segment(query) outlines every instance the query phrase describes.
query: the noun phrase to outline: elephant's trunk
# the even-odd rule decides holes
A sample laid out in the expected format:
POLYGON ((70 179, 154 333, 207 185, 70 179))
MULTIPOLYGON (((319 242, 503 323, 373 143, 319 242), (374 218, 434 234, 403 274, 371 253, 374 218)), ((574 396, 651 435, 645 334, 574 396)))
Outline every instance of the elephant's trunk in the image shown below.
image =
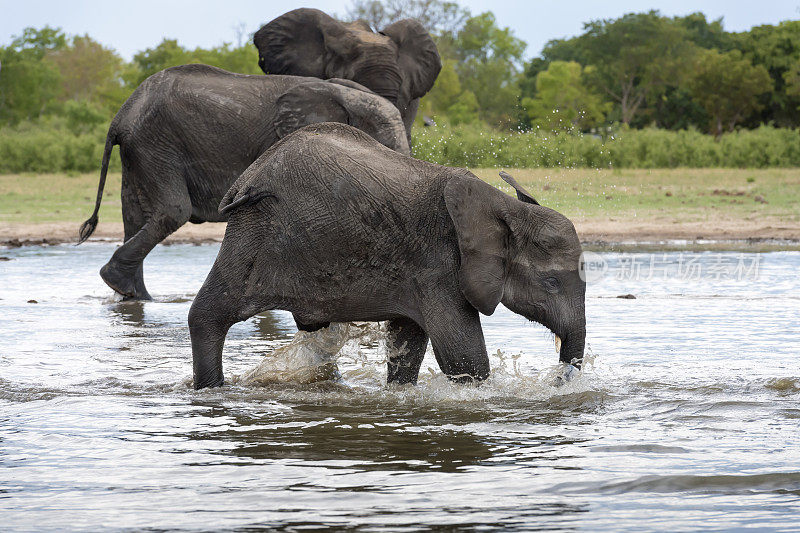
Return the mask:
POLYGON ((392 64, 393 58, 380 57, 376 59, 376 64, 371 64, 357 71, 354 76, 353 80, 367 87, 396 106, 400 95, 400 87, 402 83, 402 79, 399 70, 392 64))
POLYGON ((580 369, 583 361, 585 346, 585 320, 582 320, 579 324, 568 331, 565 335, 561 337, 561 343, 559 353, 559 360, 563 363, 571 364, 580 369))

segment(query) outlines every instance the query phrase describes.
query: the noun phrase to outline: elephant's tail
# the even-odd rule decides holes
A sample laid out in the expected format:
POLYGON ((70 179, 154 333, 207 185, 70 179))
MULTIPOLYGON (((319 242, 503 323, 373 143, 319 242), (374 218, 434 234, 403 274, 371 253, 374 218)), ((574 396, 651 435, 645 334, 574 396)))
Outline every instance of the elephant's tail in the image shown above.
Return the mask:
POLYGON ((94 210, 90 218, 83 223, 79 230, 79 239, 77 243, 79 245, 90 237, 96 229, 98 222, 98 216, 107 174, 110 156, 114 145, 117 144, 115 127, 114 129, 113 122, 107 135, 102 161, 100 178, 95 206, 94 210))

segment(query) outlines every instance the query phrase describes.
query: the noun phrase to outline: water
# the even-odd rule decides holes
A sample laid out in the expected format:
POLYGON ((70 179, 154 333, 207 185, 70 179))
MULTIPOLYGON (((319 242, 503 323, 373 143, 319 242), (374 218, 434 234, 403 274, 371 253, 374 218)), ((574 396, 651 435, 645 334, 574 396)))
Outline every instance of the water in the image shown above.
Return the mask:
MULTIPOLYGON (((233 386, 196 392, 187 387, 192 368, 186 318, 190 303, 215 257, 217 246, 161 245, 147 258, 146 279, 157 301, 133 304, 116 300, 96 274, 115 246, 91 242, 78 248, 68 245, 0 250, 0 298, 0 513, 4 530, 188 529, 213 530, 258 528, 411 529, 440 526, 469 529, 687 530, 756 527, 797 531, 800 512, 800 277, 800 252, 732 253, 601 254, 605 276, 589 287, 587 297, 588 341, 593 362, 579 377, 561 387, 552 386, 559 369, 551 334, 502 308, 483 322, 495 374, 481 387, 450 385, 428 354, 418 387, 386 388, 381 343, 350 341, 339 360, 340 382, 233 386)), ((225 349, 225 372, 230 380, 257 367, 265 355, 287 344, 295 330, 288 314, 275 311, 232 327, 225 349)))

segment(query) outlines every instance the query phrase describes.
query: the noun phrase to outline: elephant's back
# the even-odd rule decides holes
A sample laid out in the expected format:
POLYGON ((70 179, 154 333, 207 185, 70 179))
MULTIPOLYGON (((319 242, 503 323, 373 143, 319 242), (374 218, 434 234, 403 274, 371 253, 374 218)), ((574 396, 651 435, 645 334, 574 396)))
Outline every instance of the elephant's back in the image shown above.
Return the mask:
POLYGON ((446 168, 401 154, 383 145, 361 130, 345 124, 328 122, 313 124, 302 128, 283 138, 261 157, 265 163, 269 162, 274 170, 281 173, 281 169, 302 168, 304 172, 284 174, 284 179, 292 180, 292 186, 333 189, 346 183, 369 192, 376 197, 387 196, 397 202, 412 201, 415 194, 436 186, 437 177, 446 174, 446 168))
POLYGON ((222 90, 240 87, 248 87, 251 91, 263 88, 279 90, 285 90, 305 80, 313 80, 317 78, 306 78, 298 76, 274 75, 257 75, 236 73, 206 64, 186 64, 164 69, 152 75, 142 82, 142 86, 159 87, 167 87, 191 92, 201 88, 205 88, 218 92, 222 90))
POLYGON ((300 218, 304 220, 302 232, 312 236, 307 238, 321 242, 335 242, 338 235, 349 234, 351 242, 347 245, 364 250, 377 250, 384 246, 386 255, 395 253, 395 246, 401 241, 412 247, 417 245, 408 241, 422 234, 443 239, 452 227, 443 198, 444 187, 453 174, 451 169, 417 160, 391 150, 356 128, 338 123, 320 123, 304 127, 278 141, 243 173, 226 195, 229 204, 245 194, 253 198, 276 198, 269 214, 283 220, 296 231, 298 226, 290 222, 300 218), (395 235, 395 239, 375 240, 375 235, 395 235))
POLYGON ((302 82, 303 78, 288 76, 273 76, 238 74, 205 64, 188 64, 165 69, 147 78, 136 90, 122 107, 115 120, 121 133, 132 133, 137 129, 148 129, 155 122, 163 124, 165 119, 174 124, 185 124, 187 129, 196 128, 209 121, 218 124, 215 128, 242 127, 254 127, 274 112, 274 103, 278 96, 290 88, 302 82))

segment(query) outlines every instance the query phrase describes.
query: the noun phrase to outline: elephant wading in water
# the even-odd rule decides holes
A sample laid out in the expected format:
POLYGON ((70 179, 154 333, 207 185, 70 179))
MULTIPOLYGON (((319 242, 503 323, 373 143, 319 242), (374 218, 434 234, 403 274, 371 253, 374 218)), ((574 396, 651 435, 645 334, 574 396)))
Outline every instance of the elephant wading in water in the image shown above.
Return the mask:
POLYGON ((541 324, 561 338, 560 361, 581 366, 585 339, 585 283, 580 274, 581 246, 572 222, 556 211, 541 206, 508 175, 503 177, 515 188, 519 199, 510 197, 464 170, 427 163, 389 150, 359 130, 345 125, 328 123, 307 126, 279 141, 244 172, 223 198, 219 209, 230 217, 226 234, 214 265, 194 301, 189 314, 195 388, 223 385, 222 350, 229 326, 266 310, 280 309, 292 312, 300 329, 311 331, 335 322, 388 320, 389 342, 388 382, 415 383, 429 338, 441 371, 455 381, 484 380, 491 372, 478 313, 491 315, 500 301, 512 311, 541 324))
POLYGON ((356 81, 392 102, 400 110, 406 129, 409 142, 411 129, 421 97, 431 89, 441 69, 441 61, 434 40, 418 21, 411 19, 400 20, 386 27, 379 33, 374 33, 364 21, 341 23, 318 9, 301 8, 288 12, 265 25, 254 35, 254 43, 259 52, 259 65, 266 74, 284 74, 324 78, 342 78, 356 81))
POLYGON ((85 241, 95 229, 111 151, 114 145, 119 144, 122 164, 122 209, 125 242, 101 270, 101 277, 115 291, 129 298, 150 299, 143 277, 143 261, 153 247, 188 221, 195 223, 227 220, 227 216, 218 212, 219 202, 232 183, 255 159, 280 138, 307 124, 332 121, 354 125, 390 148, 405 154, 409 153, 405 129, 398 110, 382 97, 350 80, 330 80, 293 76, 257 76, 236 74, 205 65, 184 65, 163 70, 144 81, 124 104, 111 123, 107 136, 95 209, 90 219, 81 226, 79 243, 85 241))

